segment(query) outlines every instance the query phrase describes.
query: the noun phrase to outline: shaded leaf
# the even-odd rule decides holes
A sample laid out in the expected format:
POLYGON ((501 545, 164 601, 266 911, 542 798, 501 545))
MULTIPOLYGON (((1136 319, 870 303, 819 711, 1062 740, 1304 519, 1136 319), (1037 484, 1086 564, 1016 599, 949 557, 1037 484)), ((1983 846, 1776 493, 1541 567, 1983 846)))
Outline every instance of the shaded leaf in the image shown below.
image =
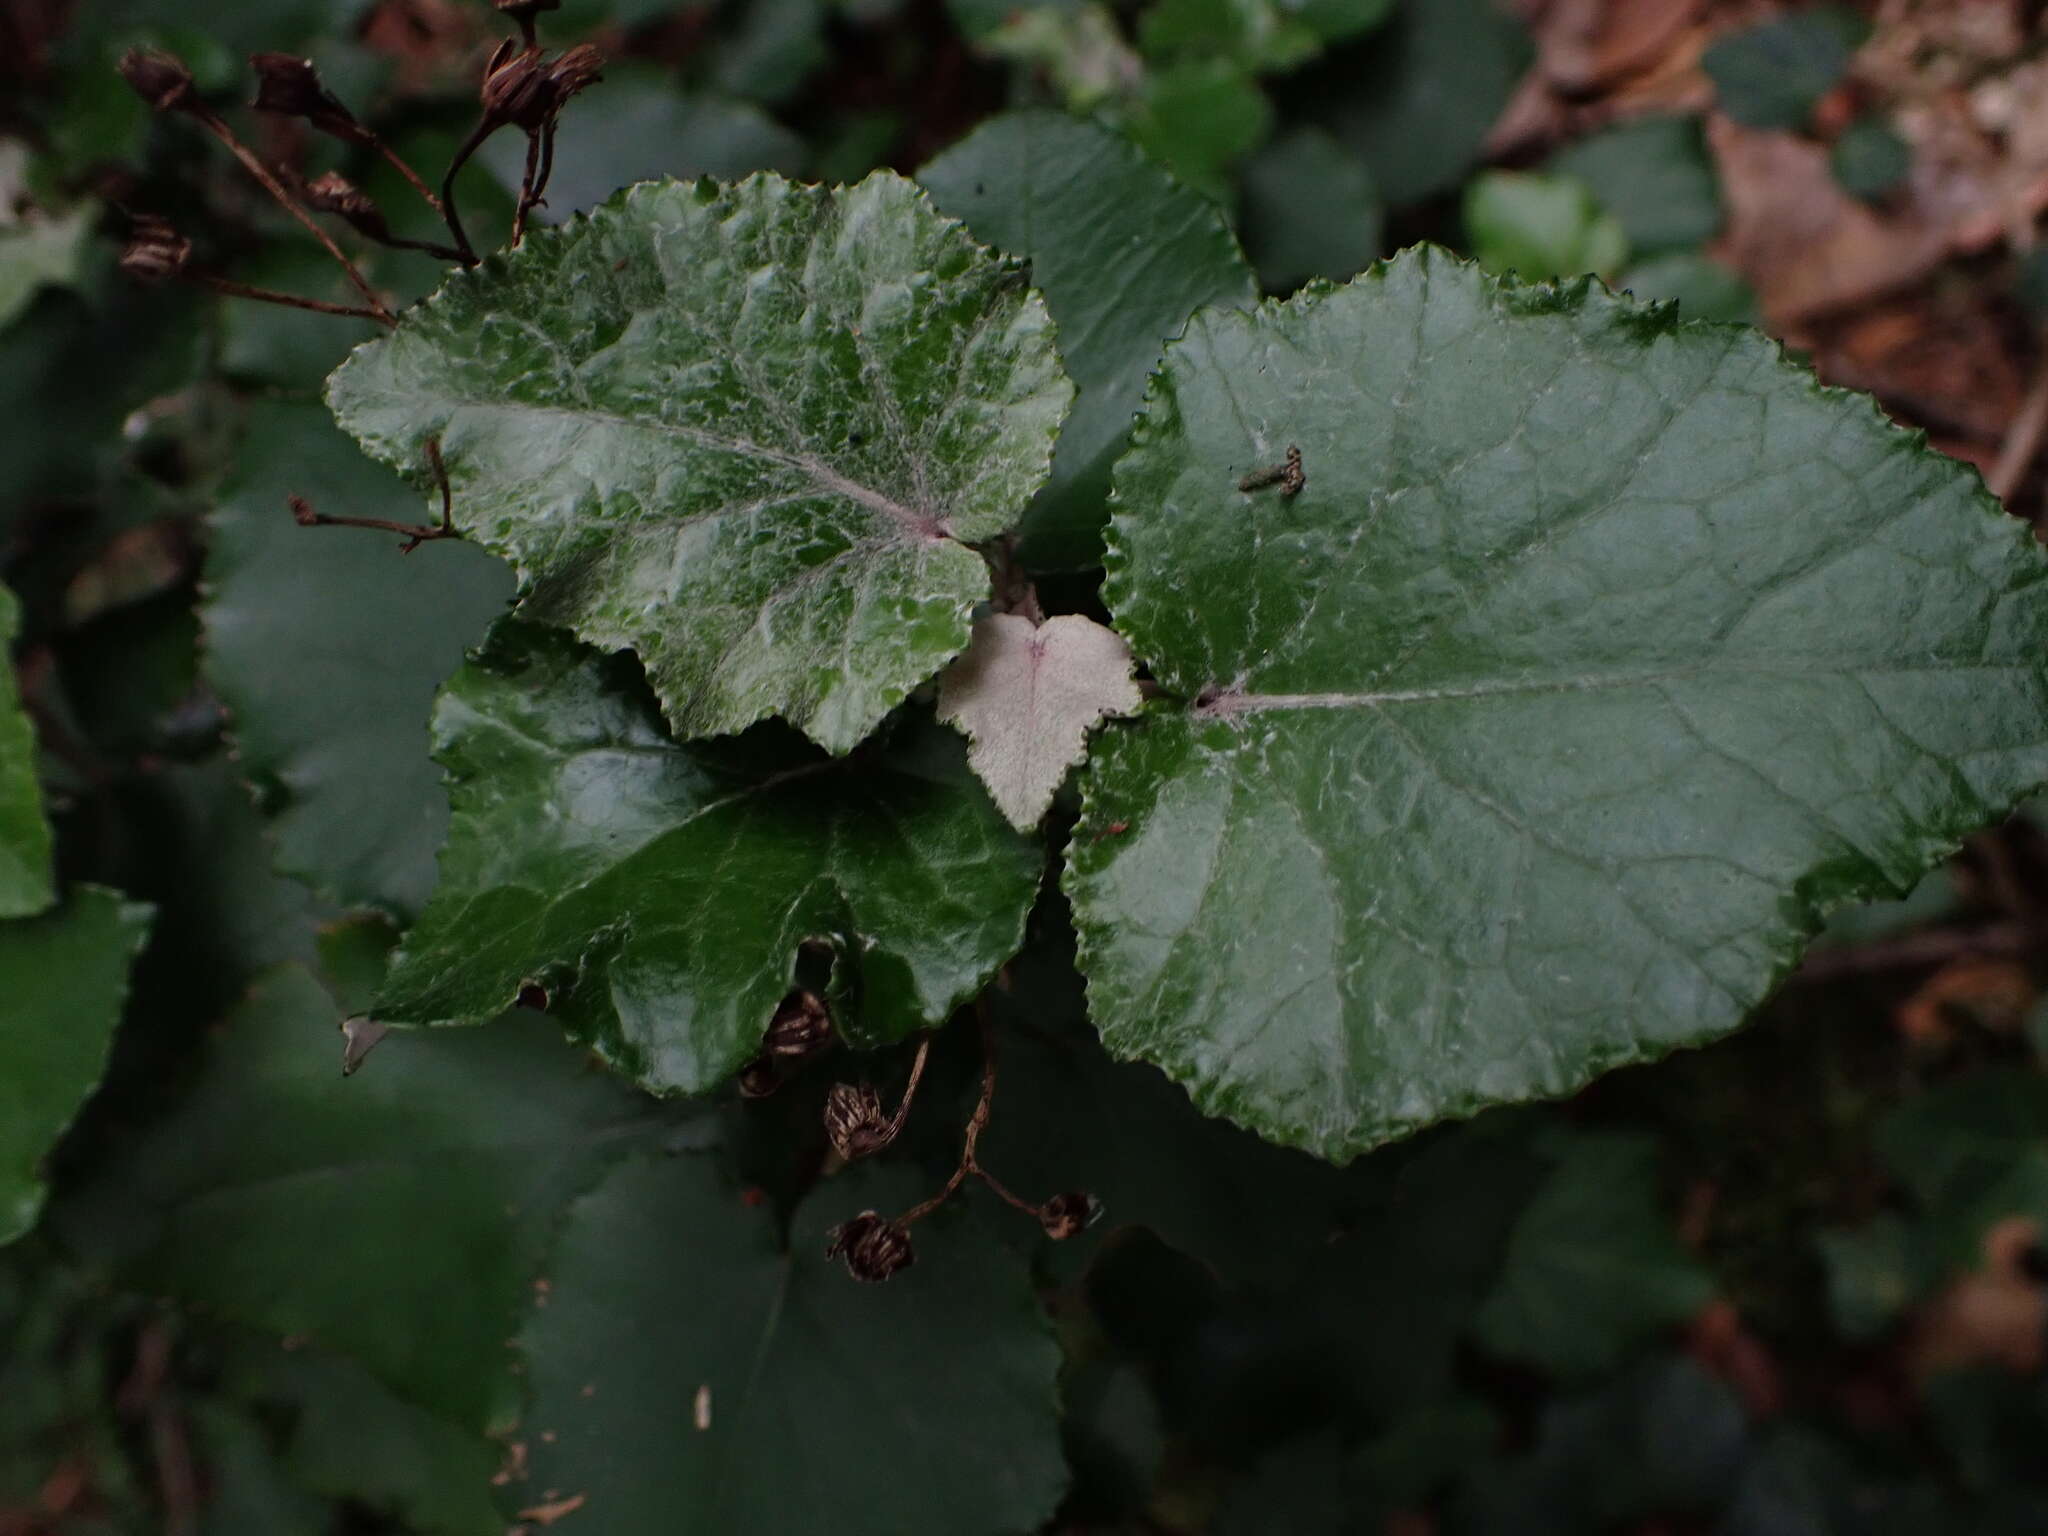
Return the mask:
POLYGON ((1012 266, 979 250, 908 182, 881 173, 853 189, 802 188, 766 174, 737 185, 649 183, 631 189, 587 219, 532 235, 518 250, 455 277, 386 339, 359 349, 329 384, 338 419, 375 455, 418 477, 428 440, 439 437, 456 490, 456 521, 519 568, 526 616, 571 628, 595 644, 636 648, 670 717, 685 736, 730 732, 779 712, 834 751, 846 751, 967 642, 969 612, 990 586, 981 557, 967 546, 1003 532, 1041 482, 1071 389, 1060 371, 1044 309, 1012 266))
POLYGON ((550 1014, 647 1087, 694 1092, 714 1087, 755 1053, 776 1006, 790 989, 799 945, 825 943, 843 968, 835 1022, 856 1043, 880 1044, 942 1021, 1017 949, 1042 868, 1042 852, 1007 826, 967 771, 958 737, 927 722, 866 762, 842 764, 768 731, 721 751, 670 743, 636 676, 556 634, 508 624, 491 650, 451 682, 435 719, 438 753, 453 782, 454 820, 434 899, 406 939, 374 1011, 381 1019, 475 1023, 510 1005, 529 980, 546 988, 550 1014))
POLYGON ((151 909, 97 886, 76 887, 62 906, 41 916, 0 923, 0 996, 7 1004, 0 1018, 0 1243, 13 1241, 34 1226, 44 1202, 41 1162, 100 1081, 128 991, 129 969, 148 932, 151 909))
POLYGON ((1628 257, 1628 240, 1618 220, 1603 211, 1583 184, 1567 177, 1517 172, 1489 171, 1473 179, 1464 195, 1464 221, 1475 257, 1491 272, 1517 275, 1530 281, 1592 273, 1611 276, 1628 257))
POLYGON ((1515 1225, 1500 1278, 1476 1318, 1476 1337, 1496 1355, 1532 1364, 1559 1376, 1585 1376, 1612 1369, 1633 1346, 1694 1315, 1711 1296, 1712 1281, 1678 1243, 1673 1221, 1662 1209, 1657 1186, 1658 1149, 1654 1140, 1621 1135, 1589 1135, 1569 1142, 1555 1168, 1515 1225))
POLYGON ((1740 124, 1754 128, 1797 129, 1805 124, 1815 104, 1845 74, 1851 57, 1869 34, 1869 22, 1848 7, 1834 3, 1801 8, 1717 38, 1700 60, 1716 89, 1716 105, 1740 124))
POLYGON ((1038 625, 1018 614, 992 613, 976 620, 969 648, 939 679, 939 717, 958 726, 972 740, 968 761, 1012 824, 1027 832, 1041 820, 1070 768, 1085 755, 1087 735, 1104 716, 1134 713, 1142 704, 1128 645, 1112 631, 1081 614, 1058 615, 1038 625))
POLYGON ((433 854, 447 827, 446 798, 428 751, 432 694, 511 596, 503 565, 464 543, 433 543, 403 558, 394 539, 354 529, 299 527, 285 497, 303 493, 328 514, 410 519, 411 499, 396 477, 364 457, 315 404, 263 402, 251 405, 233 478, 214 513, 207 562, 206 669, 232 712, 241 773, 256 785, 269 818, 279 868, 346 903, 370 905, 403 915, 417 911, 433 886, 433 854))
POLYGON ((518 1394, 505 1349, 559 1210, 635 1137, 661 1124, 648 1102, 585 1066, 542 1020, 513 1018, 488 1029, 389 1038, 362 1072, 344 1081, 338 1069, 333 1002, 300 968, 286 967, 267 976, 220 1034, 196 1089, 62 1210, 65 1237, 135 1287, 199 1304, 229 1319, 284 1335, 300 1335, 360 1363, 402 1398, 470 1431, 504 1426, 518 1394))
POLYGON ((1576 140, 1551 157, 1543 169, 1584 184, 1604 211, 1617 218, 1631 248, 1640 254, 1696 250, 1719 231, 1722 213, 1718 184, 1698 119, 1690 117, 1650 117, 1637 119, 1576 140))
POLYGON ((1241 226, 1247 249, 1263 285, 1269 292, 1286 293, 1313 277, 1344 281, 1378 257, 1382 211, 1378 194, 1365 163, 1319 128, 1299 127, 1275 139, 1247 160, 1242 173, 1241 226))
POLYGON ((1303 94, 1320 102, 1314 114, 1343 143, 1363 157, 1388 205, 1399 208, 1456 185, 1479 156, 1486 136, 1522 76, 1533 52, 1524 26, 1500 0, 1400 0, 1386 25, 1354 47, 1334 55, 1303 82, 1303 94))
POLYGON ((1746 329, 1682 326, 1583 284, 1523 290, 1426 250, 1255 315, 1199 315, 1168 360, 1118 478, 1107 595, 1120 631, 1170 695, 1136 725, 1107 728, 1095 747, 1069 870, 1093 1012, 1112 1051, 1149 1057, 1189 1086, 1199 1104, 1277 1138, 1340 1157, 1448 1113, 1570 1089, 1606 1069, 1730 1030, 1789 967, 1828 906, 1895 891, 2048 774, 2048 586, 2042 553, 1969 474, 1849 395, 1823 390, 1746 329), (1237 490, 1240 475, 1300 446, 1306 483, 1299 496, 1237 490))
POLYGON ((1130 421, 1165 342, 1204 304, 1249 304, 1255 288, 1221 211, 1170 176, 1119 133, 1060 112, 1024 111, 995 117, 924 167, 918 178, 941 210, 964 221, 978 239, 1030 261, 1032 276, 1059 329, 1061 354, 1078 392, 1057 446, 1050 479, 1031 504, 1020 527, 1020 556, 1036 567, 1080 568, 1099 563, 1111 464, 1127 439, 1130 421))
POLYGON ((1065 1481, 1054 1384, 1060 1358, 1022 1263, 983 1228, 983 1214, 954 1207, 915 1227, 916 1263, 882 1285, 861 1285, 823 1257, 828 1229, 861 1210, 903 1210, 927 1191, 900 1171, 860 1167, 823 1185, 797 1212, 785 1250, 769 1212, 751 1207, 709 1156, 630 1160, 573 1207, 548 1270, 548 1305, 532 1314, 520 1339, 533 1389, 526 1496, 586 1497, 570 1527, 597 1536, 663 1536, 678 1529, 805 1534, 828 1528, 849 1536, 987 1536, 1036 1529, 1058 1503, 1065 1481))
POLYGON ((20 700, 10 652, 20 621, 20 606, 10 590, 0 585, 0 919, 25 916, 46 908, 55 898, 50 828, 44 816, 37 771, 35 732, 20 700))

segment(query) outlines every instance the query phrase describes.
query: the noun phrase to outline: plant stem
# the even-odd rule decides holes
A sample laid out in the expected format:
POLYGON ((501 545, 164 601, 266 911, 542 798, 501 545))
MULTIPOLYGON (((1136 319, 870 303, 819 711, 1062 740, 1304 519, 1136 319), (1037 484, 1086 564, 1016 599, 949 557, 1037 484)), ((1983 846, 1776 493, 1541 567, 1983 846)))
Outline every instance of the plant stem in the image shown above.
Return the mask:
POLYGON ((295 220, 311 233, 340 265, 350 281, 365 298, 372 316, 384 325, 396 327, 396 319, 356 266, 312 216, 262 163, 260 159, 237 138, 224 120, 210 110, 201 108, 195 115, 230 150, 249 172, 295 220))
POLYGON ((209 275, 193 274, 186 280, 227 296, 244 298, 335 315, 388 323, 389 317, 385 312, 289 294, 209 275))

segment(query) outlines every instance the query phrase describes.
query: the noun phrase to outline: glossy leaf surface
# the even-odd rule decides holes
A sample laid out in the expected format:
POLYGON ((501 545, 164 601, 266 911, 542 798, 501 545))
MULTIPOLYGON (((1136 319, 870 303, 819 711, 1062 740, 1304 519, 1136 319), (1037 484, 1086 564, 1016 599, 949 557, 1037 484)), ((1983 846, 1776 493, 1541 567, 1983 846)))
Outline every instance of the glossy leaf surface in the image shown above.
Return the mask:
POLYGON ((374 1011, 380 1019, 477 1023, 509 1005, 529 981, 546 990, 551 1014, 648 1088, 696 1093, 717 1084, 754 1054, 806 941, 830 946, 842 973, 834 1010, 841 1030, 860 1043, 881 1043, 941 1021, 1017 949, 1043 864, 1038 844, 1012 831, 967 770, 959 738, 929 723, 908 722, 897 743, 851 764, 836 762, 770 728, 738 743, 681 748, 670 741, 637 676, 559 635, 514 624, 450 685, 436 718, 438 753, 451 777, 455 819, 434 900, 407 938, 374 1011))
POLYGON ((845 752, 967 642, 969 611, 989 593, 986 569, 973 548, 1014 524, 1041 483, 1072 388, 1061 371, 1045 309, 1014 266, 978 248, 908 182, 880 173, 853 189, 804 188, 766 174, 732 187, 664 182, 635 186, 586 219, 533 234, 519 250, 455 277, 387 338, 360 348, 329 384, 337 417, 375 455, 422 480, 429 440, 438 438, 454 485, 457 523, 519 570, 526 616, 568 627, 597 645, 635 648, 675 727, 686 736, 726 733, 781 713, 830 750, 845 752))
POLYGON ((1255 315, 1205 314, 1169 356, 1118 480, 1107 593, 1120 630, 1176 702, 1098 738, 1069 870, 1093 1012, 1111 1049, 1165 1065, 1203 1108, 1338 1158, 1426 1122, 1494 1102, 1562 1093, 1607 1069, 1732 1029, 1789 967, 1829 906, 1896 890, 2048 775, 2048 560, 1965 471, 1848 394, 1823 390, 1752 331, 1678 324, 1588 285, 1518 289, 1428 250, 1255 315), (1302 490, 1237 488, 1292 445, 1303 452, 1302 490))

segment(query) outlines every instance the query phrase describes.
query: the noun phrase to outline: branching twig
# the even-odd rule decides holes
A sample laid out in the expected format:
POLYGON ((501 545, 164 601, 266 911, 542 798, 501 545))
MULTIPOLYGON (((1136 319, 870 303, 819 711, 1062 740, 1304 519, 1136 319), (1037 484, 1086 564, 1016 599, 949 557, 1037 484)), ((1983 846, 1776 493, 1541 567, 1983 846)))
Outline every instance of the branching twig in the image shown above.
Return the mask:
POLYGON ((305 527, 332 526, 361 528, 396 534, 405 539, 400 552, 408 555, 425 542, 464 537, 452 519, 452 488, 437 438, 428 438, 426 446, 427 457, 441 493, 442 515, 439 525, 405 523, 388 519, 327 514, 317 511, 306 498, 296 494, 288 496, 287 503, 299 525, 305 527))

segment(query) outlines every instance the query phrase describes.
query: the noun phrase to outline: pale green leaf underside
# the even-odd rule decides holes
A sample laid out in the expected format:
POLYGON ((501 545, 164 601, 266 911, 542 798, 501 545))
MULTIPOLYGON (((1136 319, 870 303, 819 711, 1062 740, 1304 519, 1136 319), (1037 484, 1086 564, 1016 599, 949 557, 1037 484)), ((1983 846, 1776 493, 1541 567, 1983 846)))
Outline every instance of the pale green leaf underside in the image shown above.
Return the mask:
POLYGON ((336 416, 373 454, 420 478, 429 437, 440 437, 461 526, 519 569, 526 616, 566 626, 596 645, 636 649, 679 734, 717 735, 781 713, 830 750, 844 752, 966 643, 970 610, 989 593, 984 562, 970 547, 1013 524, 1048 471, 1053 440, 1071 395, 1043 307, 1016 266, 983 250, 903 179, 880 173, 853 189, 798 186, 768 174, 731 186, 651 182, 452 281, 386 338, 361 348, 329 383, 336 416))
POLYGON ((0 1244, 14 1240, 34 1225, 44 1200, 42 1161, 99 1083, 128 991, 130 965, 149 932, 151 909, 101 887, 76 886, 63 906, 33 918, 0 923, 0 1043, 0 1244))
POLYGON ((838 763, 793 740, 690 748, 671 743, 635 678, 561 635, 513 623, 448 685, 436 718, 437 754, 449 773, 454 817, 434 898, 405 941, 373 1012, 386 1021, 475 1023, 502 1011, 530 979, 550 992, 549 1012, 623 1071, 654 1091, 704 1091, 753 1055, 807 941, 835 951, 844 996, 834 1000, 839 1026, 859 1043, 880 1043, 940 1022, 1017 950, 1043 865, 1039 844, 1011 830, 968 771, 959 739, 929 722, 907 722, 894 744, 863 764, 838 763))
POLYGON ((590 1536, 669 1536, 678 1532, 746 1532, 756 1536, 1000 1536, 1038 1529, 1060 1500, 1067 1474, 1060 1448, 1056 1381, 1061 1357, 1022 1262, 988 1231, 988 1212, 956 1209, 916 1228, 918 1262, 883 1285, 860 1284, 822 1256, 829 1227, 865 1208, 899 1212, 926 1193, 913 1172, 865 1165, 821 1184, 796 1212, 785 1248, 771 1211, 750 1206, 709 1155, 630 1160, 571 1208, 548 1271, 548 1295, 519 1338, 534 1396, 524 1430, 531 1472, 519 1491, 587 1499, 563 1526, 590 1536))
POLYGON ((1204 1105, 1279 1139, 1342 1157, 1447 1114, 1572 1089, 1603 1070, 1732 1029, 1789 966, 1828 905, 1911 882, 1929 864, 2048 775, 2048 561, 1969 474, 1846 393, 1825 390, 1746 328, 1682 325, 1588 285, 1516 289, 1427 250, 1255 315, 1200 315, 1168 358, 1118 478, 1107 593, 1121 632, 1180 702, 1099 740, 1069 874, 1094 1012, 1112 1049, 1160 1062, 1204 1105), (1300 447, 1305 489, 1239 492, 1239 478, 1300 447))
POLYGON ((19 604, 10 591, 0 585, 0 919, 25 916, 47 907, 55 898, 50 827, 45 819, 36 768, 36 749, 33 728, 21 704, 9 650, 19 623, 19 604))

